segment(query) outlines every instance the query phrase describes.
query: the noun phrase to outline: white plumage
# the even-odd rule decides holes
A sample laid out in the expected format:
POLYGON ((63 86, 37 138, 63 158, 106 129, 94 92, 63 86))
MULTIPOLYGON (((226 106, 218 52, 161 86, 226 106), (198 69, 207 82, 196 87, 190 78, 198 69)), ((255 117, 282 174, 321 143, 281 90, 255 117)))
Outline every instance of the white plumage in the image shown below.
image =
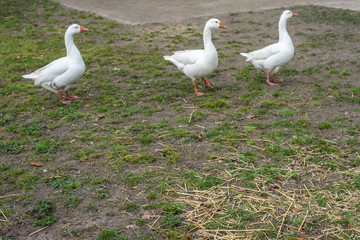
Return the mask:
POLYGON ((71 96, 68 91, 70 84, 74 83, 78 79, 84 74, 85 70, 85 65, 81 55, 74 43, 73 38, 74 35, 88 30, 76 24, 72 24, 67 30, 65 34, 65 44, 67 52, 67 56, 56 60, 50 63, 44 67, 39 69, 32 73, 22 76, 23 78, 30 79, 34 80, 34 85, 40 85, 46 89, 55 93, 58 93, 60 101, 65 104, 70 104, 72 100, 79 98, 76 96, 71 96), (62 100, 62 92, 65 91, 66 95, 69 99, 69 101, 62 100))
POLYGON ((273 82, 282 82, 282 79, 277 79, 276 74, 279 70, 281 66, 289 62, 292 58, 294 54, 294 47, 291 39, 286 29, 286 24, 287 20, 294 16, 298 15, 287 10, 282 13, 278 24, 279 30, 279 41, 264 48, 248 53, 241 53, 241 55, 245 56, 247 62, 251 61, 255 68, 263 70, 267 72, 267 78, 266 82, 270 85, 278 85, 275 83, 270 82, 270 74, 273 74, 273 82))
POLYGON ((164 59, 172 62, 182 72, 192 80, 194 87, 196 95, 200 96, 204 94, 197 90, 195 81, 196 77, 201 77, 205 88, 211 88, 214 86, 204 77, 213 72, 216 68, 218 64, 218 57, 216 49, 212 41, 211 29, 216 28, 227 28, 220 20, 213 18, 208 20, 204 28, 203 36, 204 48, 203 50, 190 50, 180 51, 174 52, 174 54, 170 56, 164 56, 164 59))

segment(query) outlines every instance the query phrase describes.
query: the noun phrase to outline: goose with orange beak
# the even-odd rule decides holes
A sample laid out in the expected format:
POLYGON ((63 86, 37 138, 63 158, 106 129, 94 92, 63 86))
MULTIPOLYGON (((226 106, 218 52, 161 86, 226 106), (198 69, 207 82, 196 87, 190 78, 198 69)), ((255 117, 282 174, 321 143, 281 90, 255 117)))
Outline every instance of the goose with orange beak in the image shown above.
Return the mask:
POLYGON ((174 52, 174 54, 170 56, 164 56, 164 59, 172 62, 182 72, 188 77, 192 80, 196 96, 201 96, 204 94, 197 90, 195 81, 197 77, 201 78, 203 82, 204 88, 213 88, 213 84, 208 81, 205 77, 211 73, 215 70, 218 64, 218 56, 217 51, 212 41, 212 34, 211 30, 219 28, 227 28, 221 21, 215 18, 211 18, 213 19, 208 20, 204 28, 203 37, 204 49, 194 50, 187 50, 174 52))
POLYGON ((251 62, 255 68, 266 71, 267 73, 267 84, 271 86, 277 85, 278 82, 283 82, 283 79, 276 79, 276 74, 279 70, 281 66, 289 62, 292 58, 294 54, 294 46, 290 37, 287 31, 286 26, 287 20, 294 16, 297 16, 297 14, 292 12, 289 10, 285 10, 282 14, 279 21, 278 25, 279 31, 279 41, 264 48, 248 53, 240 53, 247 58, 245 62, 251 62), (270 75, 272 75, 273 81, 274 82, 270 82, 270 75))
POLYGON ((74 43, 73 36, 81 32, 89 31, 87 29, 77 24, 72 24, 67 30, 65 34, 65 45, 67 53, 65 57, 60 58, 50 63, 44 67, 39 69, 32 73, 22 76, 23 78, 30 79, 34 80, 34 85, 40 85, 44 88, 55 93, 58 93, 60 102, 64 104, 70 104, 72 100, 78 99, 78 96, 71 96, 68 91, 70 85, 80 78, 84 74, 85 70, 85 65, 81 55, 74 43), (69 101, 63 100, 62 95, 64 91, 69 101))

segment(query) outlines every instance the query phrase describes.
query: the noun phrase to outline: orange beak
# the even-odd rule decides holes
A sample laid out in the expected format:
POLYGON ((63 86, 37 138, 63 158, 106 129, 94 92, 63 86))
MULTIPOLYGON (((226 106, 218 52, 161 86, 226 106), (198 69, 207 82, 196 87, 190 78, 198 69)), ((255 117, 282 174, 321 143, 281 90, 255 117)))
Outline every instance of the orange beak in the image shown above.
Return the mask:
POLYGON ((221 21, 220 23, 219 28, 223 28, 227 29, 227 28, 221 21))
POLYGON ((84 32, 89 30, 81 26, 80 27, 80 32, 84 32))
POLYGON ((292 16, 297 16, 297 14, 296 13, 292 13, 292 16))

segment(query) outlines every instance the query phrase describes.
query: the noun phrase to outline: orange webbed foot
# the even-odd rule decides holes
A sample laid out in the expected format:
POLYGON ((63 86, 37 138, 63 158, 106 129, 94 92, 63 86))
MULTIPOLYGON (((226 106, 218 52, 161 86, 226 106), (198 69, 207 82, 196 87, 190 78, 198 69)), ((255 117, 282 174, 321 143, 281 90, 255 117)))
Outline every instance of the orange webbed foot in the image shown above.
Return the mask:
POLYGON ((195 92, 197 96, 202 96, 204 94, 201 92, 197 91, 195 92))
POLYGON ((210 82, 204 77, 200 78, 202 79, 203 83, 205 89, 209 88, 213 88, 213 84, 210 82))
POLYGON ((274 86, 278 85, 278 84, 270 82, 270 78, 269 77, 270 73, 268 71, 267 73, 267 78, 266 83, 270 86, 274 86))
POLYGON ((283 79, 280 79, 276 78, 275 73, 273 76, 273 81, 276 82, 283 82, 283 79))
POLYGON ((270 82, 271 81, 266 81, 266 83, 270 86, 277 86, 278 84, 270 82))
POLYGON ((80 98, 77 96, 71 96, 67 98, 71 99, 69 100, 75 100, 80 98))
POLYGON ((66 105, 72 104, 71 103, 71 101, 60 100, 60 102, 61 102, 66 105))
POLYGON ((75 100, 80 98, 77 96, 71 96, 68 91, 65 91, 66 96, 71 100, 75 100))
POLYGON ((203 93, 198 91, 196 85, 195 81, 193 81, 193 84, 195 92, 197 96, 202 96, 203 94, 203 93))

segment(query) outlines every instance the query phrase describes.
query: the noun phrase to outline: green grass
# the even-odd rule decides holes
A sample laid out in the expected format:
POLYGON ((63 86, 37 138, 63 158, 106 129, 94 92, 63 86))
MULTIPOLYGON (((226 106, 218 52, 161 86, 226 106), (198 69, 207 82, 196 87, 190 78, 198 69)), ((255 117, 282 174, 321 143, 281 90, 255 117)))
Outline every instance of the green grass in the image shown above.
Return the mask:
POLYGON ((129 238, 123 235, 121 230, 114 230, 111 229, 107 230, 103 230, 100 232, 98 234, 96 239, 99 240, 124 240, 129 239, 129 238))
POLYGON ((54 202, 54 200, 40 200, 37 205, 32 211, 32 214, 38 219, 34 221, 33 225, 36 226, 49 226, 57 222, 57 218, 56 217, 52 215, 52 213, 55 209, 54 202))
POLYGON ((139 209, 139 205, 135 203, 127 203, 122 207, 126 210, 131 211, 135 211, 139 209))
POLYGON ((294 59, 276 74, 285 80, 275 88, 265 84, 266 73, 256 69, 238 53, 254 50, 276 41, 277 23, 281 9, 263 12, 235 13, 222 16, 222 20, 230 29, 213 32, 213 41, 218 50, 219 66, 208 78, 214 85, 214 89, 203 89, 199 78, 196 83, 203 96, 196 97, 190 80, 162 57, 176 50, 202 48, 203 17, 176 23, 161 23, 131 26, 119 24, 90 13, 70 10, 53 1, 5 1, 1 2, 0 85, 0 209, 0 239, 22 239, 44 226, 50 238, 119 239, 152 239, 225 238, 277 239, 295 239, 307 235, 311 238, 353 239, 360 225, 359 215, 360 161, 358 156, 360 127, 358 123, 360 98, 358 52, 355 48, 358 38, 359 12, 311 6, 293 7, 299 16, 288 21, 288 30, 296 46, 294 59), (59 103, 56 96, 20 76, 33 71, 64 55, 63 35, 70 22, 76 22, 91 30, 74 38, 86 64, 86 73, 69 90, 81 98, 68 106, 59 103), (35 166, 37 162, 45 163, 44 167, 35 166))

